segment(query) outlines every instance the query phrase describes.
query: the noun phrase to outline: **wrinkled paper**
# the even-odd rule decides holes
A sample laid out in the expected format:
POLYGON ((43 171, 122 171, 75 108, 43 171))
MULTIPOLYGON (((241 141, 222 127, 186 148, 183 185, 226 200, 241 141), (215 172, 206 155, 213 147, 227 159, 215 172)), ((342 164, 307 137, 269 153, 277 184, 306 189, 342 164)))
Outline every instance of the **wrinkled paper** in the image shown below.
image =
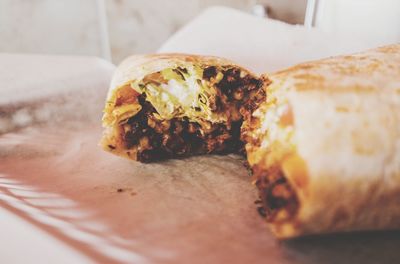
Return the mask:
MULTIPOLYGON (((202 156, 150 164, 143 164, 114 156, 101 150, 98 144, 102 130, 100 126, 101 111, 113 67, 100 60, 89 58, 79 59, 79 63, 85 67, 76 68, 77 61, 58 57, 57 62, 62 71, 54 66, 54 57, 21 57, 28 66, 38 61, 42 64, 40 82, 33 78, 24 80, 27 67, 21 67, 18 73, 10 72, 23 81, 20 92, 29 85, 34 89, 41 87, 42 91, 29 97, 12 95, 15 89, 1 90, 2 96, 12 98, 0 106, 3 123, 3 133, 0 137, 0 205, 21 217, 87 256, 95 262, 112 263, 292 263, 393 263, 399 259, 400 232, 385 232, 333 235, 304 238, 279 243, 272 235, 263 220, 257 213, 257 193, 241 157, 233 155, 221 156, 202 156), (32 118, 27 123, 13 126, 13 114, 23 108, 28 115, 33 111, 30 106, 35 106, 34 111, 50 112, 47 117, 40 120, 32 118), (5 113, 10 114, 12 119, 5 121, 5 113)), ((161 50, 206 53, 225 56, 251 67, 257 71, 274 69, 304 58, 295 54, 307 50, 311 57, 329 54, 334 49, 321 46, 320 32, 315 34, 297 26, 290 26, 277 21, 261 20, 235 11, 223 9, 213 9, 206 12, 171 38, 161 50), (234 25, 244 23, 233 32, 225 27, 226 40, 219 23, 229 20, 234 25), (260 31, 255 38, 233 42, 231 36, 241 39, 241 33, 251 34, 253 30, 260 31), (209 37, 197 46, 192 46, 195 36, 205 36, 209 37), (277 41, 287 40, 283 46, 291 50, 281 50, 274 55, 277 48, 277 41)), ((4 70, 14 71, 9 65, 13 58, 9 57, 9 61, 0 61, 4 70)), ((21 82, 8 82, 17 87, 21 82)), ((358 44, 349 45, 353 50, 358 44)))

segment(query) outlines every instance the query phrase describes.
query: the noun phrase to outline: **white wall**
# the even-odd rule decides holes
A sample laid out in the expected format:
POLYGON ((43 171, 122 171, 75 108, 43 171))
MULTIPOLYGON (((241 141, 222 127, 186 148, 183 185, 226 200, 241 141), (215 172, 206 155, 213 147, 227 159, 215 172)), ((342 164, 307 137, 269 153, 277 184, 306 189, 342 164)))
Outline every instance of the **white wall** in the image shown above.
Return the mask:
POLYGON ((25 52, 38 53, 91 55, 107 57, 110 50, 112 59, 116 64, 129 54, 154 52, 167 38, 188 21, 206 8, 213 5, 224 5, 250 12, 255 4, 260 3, 271 6, 271 16, 295 23, 301 23, 304 15, 305 0, 67 0, 0 0, 0 52, 25 52))

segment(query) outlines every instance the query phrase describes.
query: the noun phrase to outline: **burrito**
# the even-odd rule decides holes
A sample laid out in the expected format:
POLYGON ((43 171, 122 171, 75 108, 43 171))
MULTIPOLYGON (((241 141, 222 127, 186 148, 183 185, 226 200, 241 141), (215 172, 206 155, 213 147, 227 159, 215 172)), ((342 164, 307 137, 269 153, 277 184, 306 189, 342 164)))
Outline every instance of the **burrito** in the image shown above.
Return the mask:
POLYGON ((271 84, 267 88, 267 99, 245 119, 242 129, 242 138, 246 143, 247 156, 260 197, 260 214, 264 216, 273 233, 279 238, 289 238, 302 235, 363 230, 400 229, 400 45, 392 45, 349 56, 334 57, 313 62, 304 63, 270 75, 271 84))
POLYGON ((248 70, 237 65, 232 62, 218 57, 177 54, 158 54, 154 55, 132 56, 125 60, 117 69, 113 77, 108 95, 103 118, 103 125, 105 129, 101 144, 104 149, 118 155, 143 162, 149 162, 163 159, 210 153, 223 153, 240 152, 243 148, 243 144, 240 138, 240 129, 244 115, 251 113, 261 102, 265 101, 265 92, 263 84, 268 82, 267 77, 260 78, 248 70))

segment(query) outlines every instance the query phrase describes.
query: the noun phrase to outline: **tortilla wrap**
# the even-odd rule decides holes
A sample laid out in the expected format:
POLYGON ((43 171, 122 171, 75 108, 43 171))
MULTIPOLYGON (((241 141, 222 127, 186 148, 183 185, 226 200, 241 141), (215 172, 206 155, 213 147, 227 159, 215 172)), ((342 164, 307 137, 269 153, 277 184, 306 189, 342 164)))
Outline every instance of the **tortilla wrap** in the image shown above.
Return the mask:
POLYGON ((354 55, 335 57, 301 64, 268 76, 272 82, 267 88, 267 100, 258 107, 245 121, 242 128, 242 138, 246 143, 248 161, 253 171, 254 181, 260 192, 261 204, 260 213, 265 216, 272 231, 280 238, 288 238, 304 235, 347 231, 393 229, 400 227, 400 44, 375 49, 354 55))
POLYGON ((118 155, 143 162, 208 153, 224 153, 239 152, 244 149, 240 137, 240 129, 244 115, 256 107, 261 102, 265 100, 265 92, 263 88, 263 81, 252 73, 228 60, 222 58, 181 54, 154 54, 156 55, 132 56, 125 60, 117 69, 112 80, 104 112, 103 123, 105 130, 101 144, 104 149, 118 155))

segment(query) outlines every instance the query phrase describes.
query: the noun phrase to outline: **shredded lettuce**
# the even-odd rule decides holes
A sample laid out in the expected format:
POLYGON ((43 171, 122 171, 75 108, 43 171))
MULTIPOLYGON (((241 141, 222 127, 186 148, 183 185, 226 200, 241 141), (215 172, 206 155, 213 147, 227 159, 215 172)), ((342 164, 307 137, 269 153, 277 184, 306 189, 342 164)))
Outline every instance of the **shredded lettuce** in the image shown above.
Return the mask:
MULTIPOLYGON (((213 122, 219 122, 226 121, 224 115, 217 114, 210 109, 210 97, 216 96, 217 92, 214 87, 210 87, 210 83, 203 81, 203 69, 199 66, 191 65, 184 68, 179 67, 171 68, 167 68, 157 73, 152 73, 150 77, 157 79, 162 79, 166 82, 161 82, 152 81, 148 76, 144 79, 133 82, 130 86, 139 92, 146 94, 146 98, 153 106, 161 119, 167 119, 187 117, 190 121, 199 122, 206 120, 213 122), (154 75, 159 74, 160 76, 154 75)), ((216 76, 222 78, 222 73, 216 76)))

